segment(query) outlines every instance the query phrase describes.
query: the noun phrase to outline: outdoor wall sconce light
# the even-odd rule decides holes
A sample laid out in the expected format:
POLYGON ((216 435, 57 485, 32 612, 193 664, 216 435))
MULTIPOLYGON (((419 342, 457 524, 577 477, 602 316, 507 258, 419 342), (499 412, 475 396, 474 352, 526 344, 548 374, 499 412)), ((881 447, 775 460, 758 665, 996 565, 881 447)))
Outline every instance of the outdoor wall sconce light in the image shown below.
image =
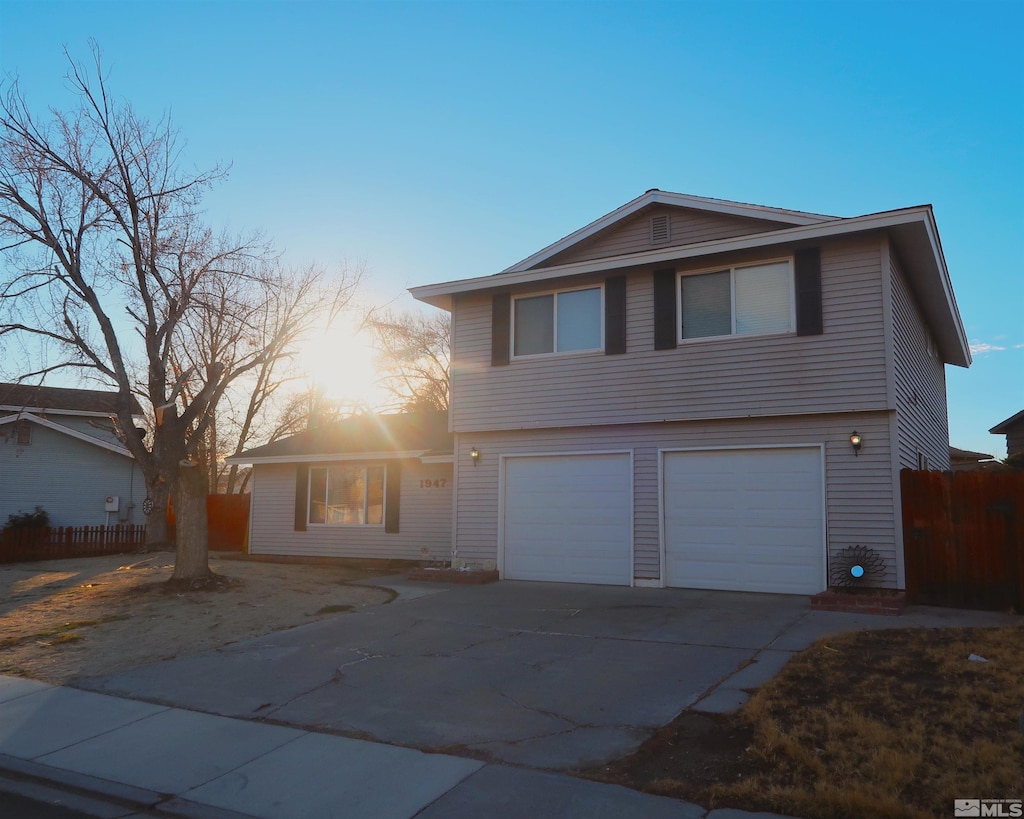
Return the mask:
POLYGON ((480 452, 478 448, 474 446, 470 451, 470 456, 472 460, 474 466, 478 465, 480 457, 480 452))
POLYGON ((856 456, 858 456, 862 445, 862 439, 861 435, 854 431, 850 436, 849 440, 856 456))

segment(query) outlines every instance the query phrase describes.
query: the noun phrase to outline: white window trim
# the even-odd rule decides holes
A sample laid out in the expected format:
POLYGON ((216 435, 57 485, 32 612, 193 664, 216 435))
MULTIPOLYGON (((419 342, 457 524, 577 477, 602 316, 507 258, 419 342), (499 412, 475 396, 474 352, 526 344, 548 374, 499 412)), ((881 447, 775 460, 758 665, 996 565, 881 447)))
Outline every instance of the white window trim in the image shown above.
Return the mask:
MULTIPOLYGON (((354 464, 349 463, 330 463, 319 466, 312 467, 308 470, 307 485, 306 520, 308 527, 373 529, 382 528, 386 525, 387 513, 387 472, 388 468, 386 464, 354 464), (383 467, 382 518, 381 523, 377 524, 363 523, 330 523, 326 521, 322 523, 311 521, 312 491, 312 475, 315 470, 328 470, 333 466, 362 466, 365 475, 366 470, 372 467, 383 467)), ((363 510, 365 518, 367 512, 369 484, 364 478, 363 510)))
POLYGON ((533 359, 556 356, 570 356, 600 352, 603 354, 605 341, 605 290, 603 281, 591 284, 574 287, 562 288, 533 292, 529 292, 513 296, 511 307, 509 325, 509 348, 511 360, 533 359), (599 330, 600 346, 591 348, 564 351, 554 350, 549 352, 516 355, 515 348, 516 302, 520 300, 550 295, 554 295, 554 304, 553 345, 557 344, 558 332, 558 319, 557 298, 558 294, 589 290, 598 289, 600 293, 599 322, 599 330))
POLYGON ((677 318, 676 323, 677 343, 681 345, 729 339, 742 339, 792 335, 796 335, 796 305, 794 256, 786 256, 739 264, 709 267, 693 270, 677 271, 676 282, 676 306, 677 318), (770 333, 757 333, 737 334, 736 329, 736 294, 735 279, 736 271, 753 267, 766 266, 784 262, 788 264, 790 323, 789 329, 770 333), (730 309, 731 333, 721 335, 684 338, 682 316, 683 305, 682 296, 682 279, 686 277, 725 272, 730 273, 730 309))

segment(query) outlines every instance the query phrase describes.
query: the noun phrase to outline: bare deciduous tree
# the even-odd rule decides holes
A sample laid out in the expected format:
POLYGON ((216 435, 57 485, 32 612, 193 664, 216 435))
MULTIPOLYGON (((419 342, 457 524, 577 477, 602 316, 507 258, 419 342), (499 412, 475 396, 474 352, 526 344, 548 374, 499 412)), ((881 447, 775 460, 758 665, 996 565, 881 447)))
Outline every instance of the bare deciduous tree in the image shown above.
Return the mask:
POLYGON ((431 315, 415 313, 396 313, 379 309, 368 312, 362 324, 372 331, 382 373, 381 383, 391 394, 400 408, 407 411, 423 409, 446 410, 449 405, 451 318, 447 311, 431 315))
POLYGON ((94 68, 89 71, 72 62, 68 77, 79 104, 67 113, 54 109, 43 119, 35 117, 16 83, 6 87, 0 107, 0 338, 31 338, 47 344, 52 358, 23 376, 42 377, 55 370, 77 370, 116 387, 119 396, 117 417, 122 429, 132 431, 131 398, 133 390, 153 414, 152 436, 126 435, 126 444, 141 468, 158 510, 167 494, 172 495, 178 524, 174 579, 192 581, 209 577, 205 504, 207 477, 196 464, 197 452, 215 418, 216 406, 233 384, 286 355, 292 326, 287 322, 267 334, 260 332, 279 291, 281 277, 260 237, 235 238, 215 234, 201 222, 198 205, 202 192, 224 175, 218 170, 194 173, 183 172, 178 135, 166 118, 153 123, 137 115, 129 104, 110 97, 97 48, 93 46, 94 68), (205 354, 188 360, 176 355, 203 333, 217 334, 205 354))
MULTIPOLYGON (((177 373, 198 372, 205 360, 236 361, 253 349, 262 349, 267 353, 256 367, 243 375, 221 401, 216 415, 212 417, 198 451, 198 459, 208 476, 209 492, 238 491, 238 466, 223 467, 222 456, 238 455, 255 441, 268 442, 276 439, 270 416, 281 407, 274 401, 281 387, 305 375, 288 367, 304 337, 318 324, 331 322, 349 305, 360 283, 361 273, 343 269, 333 275, 315 265, 291 274, 273 267, 264 271, 263 278, 271 285, 269 295, 256 308, 245 328, 225 320, 223 307, 211 314, 197 313, 184 321, 183 343, 171 351, 172 369, 177 373)), ((186 392, 191 395, 201 388, 201 380, 193 376, 186 383, 186 392)), ((245 293, 222 293, 222 304, 241 300, 245 293)), ((221 283, 225 289, 240 287, 236 281, 221 283)))

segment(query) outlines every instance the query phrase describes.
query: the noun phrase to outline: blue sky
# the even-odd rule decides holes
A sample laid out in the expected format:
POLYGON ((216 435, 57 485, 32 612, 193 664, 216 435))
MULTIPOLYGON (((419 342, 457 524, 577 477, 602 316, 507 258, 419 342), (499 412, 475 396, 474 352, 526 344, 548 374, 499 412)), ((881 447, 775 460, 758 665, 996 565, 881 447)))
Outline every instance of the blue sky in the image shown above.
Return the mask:
POLYGON ((200 167, 231 162, 231 176, 206 200, 210 222, 238 229, 261 227, 286 250, 288 261, 364 264, 371 276, 370 299, 386 301, 419 284, 494 273, 651 188, 847 216, 925 203, 933 203, 966 332, 977 352, 971 369, 948 368, 951 439, 954 445, 1004 455, 1003 439, 986 430, 1024 407, 1024 6, 1014 2, 519 2, 61 2, 0 0, 0 72, 18 77, 33 104, 68 106, 62 46, 85 60, 89 36, 100 42, 113 90, 154 118, 169 108, 188 143, 186 160, 200 167))

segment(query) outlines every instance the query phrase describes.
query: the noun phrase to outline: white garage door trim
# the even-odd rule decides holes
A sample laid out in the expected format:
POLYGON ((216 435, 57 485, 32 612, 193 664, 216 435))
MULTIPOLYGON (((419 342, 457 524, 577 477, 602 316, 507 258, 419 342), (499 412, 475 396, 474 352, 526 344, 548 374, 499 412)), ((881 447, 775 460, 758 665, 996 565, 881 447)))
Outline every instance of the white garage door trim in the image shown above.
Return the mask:
POLYGON ((820 529, 821 567, 820 584, 822 589, 827 588, 828 557, 827 548, 828 514, 826 482, 825 444, 818 443, 797 443, 730 446, 664 448, 658 450, 658 504, 660 564, 661 568, 660 585, 665 588, 669 583, 667 558, 668 554, 667 545, 665 460, 667 455, 675 453, 729 451, 771 450, 791 450, 796 449, 813 450, 818 453, 818 465, 819 469, 821 516, 820 529))
POLYGON ((635 548, 634 519, 635 512, 634 489, 634 452, 630 449, 623 450, 603 450, 536 452, 508 454, 499 454, 498 499, 498 524, 497 563, 502 578, 506 578, 506 498, 508 487, 506 476, 508 462, 512 460, 527 459, 574 458, 598 456, 624 456, 628 462, 628 510, 629 514, 628 531, 629 558, 628 577, 622 577, 622 585, 634 586, 635 548))

